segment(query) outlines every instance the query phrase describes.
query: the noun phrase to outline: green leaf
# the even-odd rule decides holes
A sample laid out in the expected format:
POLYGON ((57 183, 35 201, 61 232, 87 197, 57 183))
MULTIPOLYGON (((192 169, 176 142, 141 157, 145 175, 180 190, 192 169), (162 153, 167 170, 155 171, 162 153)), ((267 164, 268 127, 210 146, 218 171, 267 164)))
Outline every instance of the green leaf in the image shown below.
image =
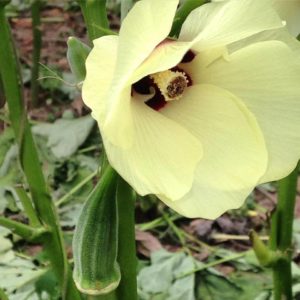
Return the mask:
POLYGON ((270 294, 270 290, 272 286, 272 278, 271 273, 267 270, 263 271, 265 272, 260 272, 256 273, 252 272, 235 272, 229 277, 230 281, 242 289, 239 297, 235 298, 240 300, 259 299, 268 299, 270 298, 263 298, 270 294))
POLYGON ((13 187, 16 183, 18 183, 21 177, 20 172, 19 166, 17 160, 18 154, 18 150, 17 145, 11 145, 9 149, 6 153, 2 161, 2 165, 0 165, 0 214, 8 207, 11 211, 18 211, 22 208, 19 202, 19 198, 15 191, 13 187))
POLYGON ((9 232, 9 231, 0 227, 0 253, 1 275, 0 287, 4 290, 8 296, 10 300, 21 300, 30 299, 34 300, 39 298, 34 296, 35 290, 34 284, 48 269, 37 268, 32 261, 16 255, 12 248, 12 244, 10 240, 5 237, 9 232), (30 298, 27 297, 30 295, 30 298))
MULTIPOLYGON (((241 271, 248 271, 257 272, 262 270, 262 268, 259 263, 257 259, 253 250, 250 250, 245 253, 245 255, 239 258, 230 261, 229 263, 233 266, 238 270, 241 271)), ((225 258, 229 256, 233 256, 237 253, 228 249, 220 248, 218 248, 213 254, 214 259, 225 258)))
POLYGON ((219 272, 215 271, 216 272, 201 272, 199 278, 199 283, 197 291, 197 299, 202 300, 226 300, 237 299, 241 300, 258 299, 269 299, 267 298, 262 298, 270 294, 270 290, 272 281, 270 272, 241 272, 237 271, 232 273, 226 277, 219 272))
POLYGON ((219 276, 211 274, 206 274, 205 276, 202 272, 200 279, 200 284, 197 291, 198 297, 197 299, 210 300, 224 300, 241 299, 240 297, 242 294, 242 290, 222 276, 219 276))
POLYGON ((138 284, 139 294, 142 299, 159 299, 178 300, 182 299, 191 300, 195 300, 194 292, 195 276, 194 274, 178 279, 175 278, 183 273, 193 270, 195 267, 196 261, 192 258, 183 253, 171 253, 164 250, 159 250, 151 254, 151 265, 142 269, 138 276, 138 284))
POLYGON ((58 158, 68 157, 76 152, 78 148, 82 145, 90 133, 94 125, 94 121, 91 116, 87 116, 76 119, 69 120, 65 119, 60 119, 56 121, 52 124, 38 124, 33 127, 33 133, 44 136, 48 138, 48 142, 47 144, 51 149, 54 155, 58 158))

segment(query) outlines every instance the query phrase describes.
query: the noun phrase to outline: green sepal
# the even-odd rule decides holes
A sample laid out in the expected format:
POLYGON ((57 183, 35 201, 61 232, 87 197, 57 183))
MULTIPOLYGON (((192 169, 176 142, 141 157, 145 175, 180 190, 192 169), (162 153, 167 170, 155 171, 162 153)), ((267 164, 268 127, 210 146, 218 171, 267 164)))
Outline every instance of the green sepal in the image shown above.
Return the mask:
POLYGON ((112 168, 108 165, 101 179, 89 197, 83 208, 76 227, 73 240, 74 266, 73 277, 77 287, 81 292, 90 295, 100 295, 109 293, 117 288, 121 278, 119 266, 117 262, 118 246, 118 219, 116 197, 116 188, 118 176, 112 168))
POLYGON ((67 44, 68 45, 67 56, 68 61, 72 72, 75 77, 77 83, 81 82, 85 79, 86 73, 86 71, 85 62, 88 55, 91 50, 91 48, 82 42, 78 39, 74 37, 69 37, 67 44))
POLYGON ((258 260, 262 267, 273 267, 282 257, 279 252, 276 252, 268 248, 261 240, 255 231, 252 230, 249 235, 250 235, 250 241, 251 239, 253 249, 258 260))

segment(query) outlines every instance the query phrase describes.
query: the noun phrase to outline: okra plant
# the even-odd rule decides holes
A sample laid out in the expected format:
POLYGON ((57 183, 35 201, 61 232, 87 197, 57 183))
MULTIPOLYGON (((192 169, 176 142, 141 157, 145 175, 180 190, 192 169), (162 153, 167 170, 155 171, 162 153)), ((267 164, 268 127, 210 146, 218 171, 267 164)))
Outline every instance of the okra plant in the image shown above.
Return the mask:
POLYGON ((84 205, 78 220, 73 240, 74 267, 68 261, 55 207, 47 189, 23 101, 20 71, 4 9, 9 0, 0 3, 0 70, 11 122, 19 148, 19 158, 31 196, 21 198, 29 220, 29 225, 2 218, 0 224, 14 231, 27 240, 40 242, 46 250, 59 282, 63 299, 106 299, 137 300, 135 233, 134 212, 136 195, 154 195, 178 213, 189 218, 215 219, 228 210, 240 207, 256 185, 278 180, 279 192, 277 207, 272 216, 269 246, 262 242, 253 230, 250 234, 253 248, 261 265, 272 268, 274 284, 274 299, 292 299, 291 251, 292 247, 292 226, 300 152, 300 45, 295 37, 300 33, 300 1, 252 0, 217 0, 213 1, 195 0, 159 0, 121 1, 121 26, 118 33, 110 30, 105 0, 78 0, 88 33, 89 45, 72 36, 67 41, 68 50, 67 57, 83 100, 98 125, 104 148, 100 171, 102 175, 84 205))

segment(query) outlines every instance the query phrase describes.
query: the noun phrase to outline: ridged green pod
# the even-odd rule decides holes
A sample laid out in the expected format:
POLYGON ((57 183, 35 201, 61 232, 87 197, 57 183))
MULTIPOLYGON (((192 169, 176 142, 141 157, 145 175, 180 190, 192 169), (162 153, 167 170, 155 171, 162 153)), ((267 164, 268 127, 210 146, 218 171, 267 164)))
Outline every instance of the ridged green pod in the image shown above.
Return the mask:
POLYGON ((77 224, 73 240, 74 266, 73 277, 77 287, 81 292, 91 295, 97 295, 106 294, 114 290, 119 284, 121 278, 119 266, 117 262, 118 244, 118 221, 116 197, 116 193, 117 175, 111 167, 107 167, 101 179, 89 197, 83 208, 77 224))
POLYGON ((69 37, 67 44, 68 45, 67 56, 68 61, 72 72, 77 82, 81 82, 85 79, 86 73, 86 71, 85 62, 88 55, 91 50, 91 48, 82 42, 78 39, 74 37, 69 37))

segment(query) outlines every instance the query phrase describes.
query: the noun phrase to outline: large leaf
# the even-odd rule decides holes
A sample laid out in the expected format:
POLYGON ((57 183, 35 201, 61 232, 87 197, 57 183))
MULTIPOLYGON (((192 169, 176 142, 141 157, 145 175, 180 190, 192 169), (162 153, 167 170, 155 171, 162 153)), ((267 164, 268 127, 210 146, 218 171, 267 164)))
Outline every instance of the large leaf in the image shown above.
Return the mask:
POLYGON ((184 253, 171 253, 162 249, 151 254, 151 265, 142 269, 138 276, 138 285, 140 298, 146 300, 150 299, 173 300, 178 300, 182 299, 189 300, 194 300, 194 281, 195 277, 194 274, 181 278, 177 279, 177 276, 192 270, 195 268, 196 264, 195 260, 184 253))
POLYGON ((34 283, 48 270, 36 267, 32 261, 16 255, 16 254, 12 249, 12 244, 10 240, 5 237, 10 232, 0 226, 0 262, 1 276, 0 287, 4 289, 10 300, 40 299, 34 295, 35 291, 34 283))
POLYGON ((48 142, 47 144, 51 149, 54 155, 58 158, 68 157, 69 156, 76 152, 76 151, 83 143, 89 135, 94 124, 94 121, 91 116, 80 117, 82 118, 72 119, 61 119, 57 120, 52 124, 39 124, 33 127, 33 133, 44 136, 48 138, 48 142))
POLYGON ((2 160, 0 167, 0 214, 7 208, 14 212, 22 209, 21 204, 20 206, 19 198, 15 191, 13 187, 15 184, 19 182, 22 173, 20 171, 17 161, 18 152, 17 145, 11 145, 7 152, 5 154, 2 160))

